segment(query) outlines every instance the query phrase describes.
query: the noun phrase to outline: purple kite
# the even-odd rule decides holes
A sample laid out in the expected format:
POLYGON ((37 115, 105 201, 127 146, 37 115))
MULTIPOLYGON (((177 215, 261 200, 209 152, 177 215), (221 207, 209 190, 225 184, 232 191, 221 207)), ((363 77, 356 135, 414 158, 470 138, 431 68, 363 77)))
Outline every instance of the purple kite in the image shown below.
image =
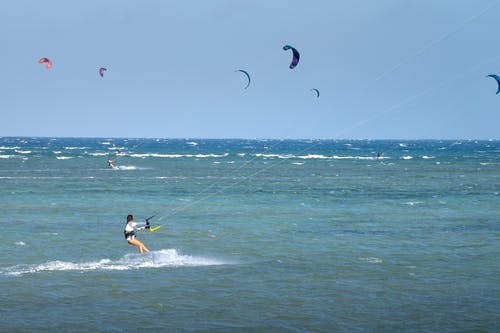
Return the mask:
POLYGON ((99 70, 99 74, 102 78, 104 76, 104 72, 108 70, 107 69, 103 67, 102 66, 99 70))
POLYGON ((285 45, 284 47, 283 45, 283 50, 286 50, 284 51, 291 49, 293 53, 293 58, 291 63, 289 67, 291 69, 295 68, 299 62, 300 56, 299 52, 293 47, 289 45, 285 45))
POLYGON ((40 64, 47 63, 45 67, 47 69, 53 68, 52 67, 53 65, 50 59, 46 58, 42 58, 37 62, 40 64))

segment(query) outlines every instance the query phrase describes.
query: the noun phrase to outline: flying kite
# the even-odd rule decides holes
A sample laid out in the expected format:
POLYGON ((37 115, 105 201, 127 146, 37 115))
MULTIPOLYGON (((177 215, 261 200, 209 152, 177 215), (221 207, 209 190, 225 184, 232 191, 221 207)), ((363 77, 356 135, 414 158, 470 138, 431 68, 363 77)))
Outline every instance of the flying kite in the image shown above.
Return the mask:
POLYGON ((498 87, 496 94, 498 94, 500 91, 500 78, 499 76, 494 74, 489 74, 491 75, 487 75, 487 77, 491 77, 497 81, 498 87))
POLYGON ((300 56, 299 52, 293 47, 289 45, 285 45, 284 47, 283 45, 283 50, 286 50, 284 51, 291 49, 293 53, 293 58, 291 63, 289 67, 291 69, 295 68, 299 62, 300 56))
POLYGON ((320 91, 317 89, 313 88, 309 90, 311 91, 315 91, 316 92, 316 96, 318 99, 320 95, 320 91))
POLYGON ((107 68, 101 67, 99 70, 99 74, 102 78, 104 76, 104 72, 107 71, 107 68))
POLYGON ((53 65, 50 59, 46 58, 42 58, 37 62, 40 64, 47 63, 45 67, 46 69, 50 69, 53 65))
POLYGON ((248 81, 247 84, 244 89, 247 89, 249 87, 251 80, 250 75, 244 70, 239 69, 239 70, 234 71, 237 72, 241 72, 246 75, 248 81))

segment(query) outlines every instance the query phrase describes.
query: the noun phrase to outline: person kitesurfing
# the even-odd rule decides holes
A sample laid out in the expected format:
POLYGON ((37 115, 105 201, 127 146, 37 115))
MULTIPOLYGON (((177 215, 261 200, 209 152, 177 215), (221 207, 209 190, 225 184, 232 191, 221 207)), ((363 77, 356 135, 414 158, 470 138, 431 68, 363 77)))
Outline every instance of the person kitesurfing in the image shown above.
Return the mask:
POLYGON ((150 252, 148 248, 140 241, 136 237, 136 232, 145 229, 150 229, 149 218, 144 222, 134 222, 133 215, 128 215, 126 224, 124 230, 124 234, 125 238, 129 244, 136 246, 139 248, 140 253, 146 252, 150 252))
POLYGON ((108 162, 108 167, 112 169, 116 169, 116 165, 115 167, 113 160, 112 159, 108 159, 107 164, 108 162))

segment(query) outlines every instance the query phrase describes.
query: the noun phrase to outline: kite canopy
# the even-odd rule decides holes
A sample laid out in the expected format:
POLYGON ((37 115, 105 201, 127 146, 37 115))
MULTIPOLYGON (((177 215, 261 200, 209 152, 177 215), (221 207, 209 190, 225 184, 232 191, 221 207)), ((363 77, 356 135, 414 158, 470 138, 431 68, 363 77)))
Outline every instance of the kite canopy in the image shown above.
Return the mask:
POLYGON ((102 78, 104 76, 104 72, 107 71, 107 68, 101 67, 99 70, 99 74, 102 78))
POLYGON ((496 94, 498 94, 500 91, 500 78, 499 76, 494 74, 489 74, 491 75, 487 75, 487 77, 491 77, 497 81, 498 86, 496 94))
POLYGON ((246 75, 248 81, 247 84, 244 89, 247 89, 249 87, 251 80, 250 75, 244 70, 239 69, 239 70, 234 71, 237 72, 241 72, 246 75))
POLYGON ((40 64, 46 63, 46 64, 45 68, 48 69, 52 68, 53 65, 50 59, 46 58, 42 58, 37 62, 40 64))
POLYGON ((319 90, 314 88, 312 88, 311 91, 315 91, 316 93, 316 97, 319 98, 320 94, 319 90))
POLYGON ((293 56, 292 61, 289 67, 291 69, 295 68, 299 62, 300 56, 299 52, 293 47, 289 45, 285 45, 284 47, 283 45, 283 50, 286 50, 284 51, 291 49, 293 53, 293 56))

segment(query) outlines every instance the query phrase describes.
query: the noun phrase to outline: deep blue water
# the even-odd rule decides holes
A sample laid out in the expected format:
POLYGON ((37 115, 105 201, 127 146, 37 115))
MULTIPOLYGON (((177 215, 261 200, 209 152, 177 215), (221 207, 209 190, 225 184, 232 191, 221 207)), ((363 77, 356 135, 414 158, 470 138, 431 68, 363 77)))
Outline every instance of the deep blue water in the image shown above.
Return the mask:
POLYGON ((500 141, 396 141, 140 139, 74 138, 0 138, 0 199, 2 234, 0 269, 0 332, 475 332, 499 332, 500 312, 500 141), (143 232, 137 236, 153 251, 142 255, 124 240, 122 231, 127 213, 142 219, 155 214, 151 224, 163 226, 155 233, 143 232), (107 168, 107 159, 113 159, 117 169, 107 168))

